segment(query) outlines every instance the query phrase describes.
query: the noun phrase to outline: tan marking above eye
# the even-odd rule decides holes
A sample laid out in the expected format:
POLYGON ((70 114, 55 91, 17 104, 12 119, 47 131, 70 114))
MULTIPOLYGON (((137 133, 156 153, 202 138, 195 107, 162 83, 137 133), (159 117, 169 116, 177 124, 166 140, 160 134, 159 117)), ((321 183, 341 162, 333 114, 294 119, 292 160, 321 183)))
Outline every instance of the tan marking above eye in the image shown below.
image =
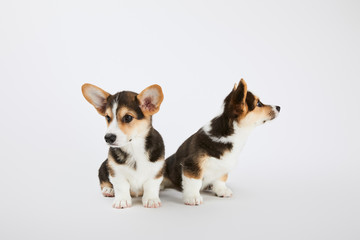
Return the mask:
POLYGON ((124 107, 119 110, 117 114, 118 122, 122 122, 124 116, 129 115, 133 117, 133 119, 136 119, 136 115, 137 116, 135 112, 132 111, 125 107, 124 107))
POLYGON ((150 117, 146 117, 140 120, 136 118, 136 113, 130 109, 124 106, 119 109, 117 113, 117 123, 120 129, 123 133, 129 137, 132 136, 147 132, 146 130, 149 128, 151 122, 150 117), (123 118, 125 115, 129 115, 133 117, 132 121, 128 123, 123 122, 123 118))

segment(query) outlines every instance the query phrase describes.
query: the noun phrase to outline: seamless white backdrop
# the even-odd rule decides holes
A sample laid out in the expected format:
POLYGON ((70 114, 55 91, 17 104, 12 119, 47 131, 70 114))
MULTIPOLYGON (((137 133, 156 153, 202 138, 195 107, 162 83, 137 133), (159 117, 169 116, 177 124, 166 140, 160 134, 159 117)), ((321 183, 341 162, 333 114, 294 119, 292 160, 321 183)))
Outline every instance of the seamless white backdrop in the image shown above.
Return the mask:
POLYGON ((98 239, 102 238, 195 239, 237 238, 242 239, 360 239, 359 144, 359 97, 358 93, 360 66, 360 5, 358 1, 74 1, 32 1, 14 0, 0 2, 0 99, 1 105, 0 144, 0 181, 2 192, 0 200, 0 239, 98 239), (112 93, 123 90, 140 91, 149 85, 156 83, 162 86, 165 96, 160 112, 154 116, 154 126, 163 136, 166 146, 166 156, 172 154, 183 141, 218 113, 223 99, 241 77, 247 81, 248 87, 266 103, 279 105, 283 108, 278 119, 258 128, 251 136, 239 160, 239 164, 230 175, 229 184, 235 195, 230 199, 221 199, 205 194, 203 206, 189 207, 182 204, 181 193, 169 189, 160 194, 164 206, 159 209, 145 209, 138 198, 131 209, 117 210, 111 208, 112 200, 101 197, 97 177, 97 169, 106 157, 107 149, 104 141, 105 121, 83 98, 79 87, 86 82, 95 84, 112 93))

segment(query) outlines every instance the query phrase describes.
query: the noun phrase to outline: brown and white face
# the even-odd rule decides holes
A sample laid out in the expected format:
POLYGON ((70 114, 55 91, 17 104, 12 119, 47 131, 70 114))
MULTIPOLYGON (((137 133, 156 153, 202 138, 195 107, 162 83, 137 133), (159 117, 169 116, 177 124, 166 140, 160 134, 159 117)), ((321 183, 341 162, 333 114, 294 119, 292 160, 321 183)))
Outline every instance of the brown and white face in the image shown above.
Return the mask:
POLYGON ((241 79, 240 83, 235 86, 232 92, 228 97, 229 107, 233 113, 239 126, 244 127, 253 127, 258 126, 268 121, 275 119, 279 114, 280 110, 280 106, 271 105, 267 105, 262 103, 259 98, 249 91, 247 91, 247 85, 245 81, 241 79))
POLYGON ((128 91, 119 92, 113 95, 110 94, 98 87, 90 84, 84 84, 82 87, 82 92, 86 100, 95 107, 99 114, 105 117, 107 125, 107 130, 105 136, 105 140, 110 147, 122 147, 139 137, 146 137, 147 133, 151 126, 151 120, 152 116, 159 111, 163 98, 162 88, 158 85, 152 85, 145 89, 139 94, 128 91))

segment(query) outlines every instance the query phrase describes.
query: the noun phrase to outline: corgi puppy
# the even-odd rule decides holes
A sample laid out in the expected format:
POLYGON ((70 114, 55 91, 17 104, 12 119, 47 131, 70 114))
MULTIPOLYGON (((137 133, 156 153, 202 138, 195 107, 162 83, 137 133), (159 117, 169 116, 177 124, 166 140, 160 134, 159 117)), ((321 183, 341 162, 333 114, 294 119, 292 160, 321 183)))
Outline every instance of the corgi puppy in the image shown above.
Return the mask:
POLYGON ((107 125, 107 130, 104 139, 109 146, 108 157, 102 164, 99 170, 99 177, 102 194, 107 197, 114 197, 113 208, 126 208, 132 206, 131 196, 142 196, 142 200, 144 207, 153 208, 161 207, 161 202, 159 198, 159 191, 160 185, 163 179, 164 163, 164 145, 162 137, 152 126, 152 116, 159 111, 163 98, 163 93, 161 87, 157 85, 150 86, 144 90, 139 94, 128 91, 123 91, 112 95, 98 87, 90 84, 84 84, 82 87, 82 92, 86 100, 93 105, 99 114, 105 117, 107 125))
POLYGON ((260 125, 277 117, 280 111, 280 106, 264 105, 257 96, 247 90, 247 85, 242 78, 239 84, 235 86, 228 96, 224 99, 223 111, 220 115, 216 117, 190 137, 180 146, 175 154, 166 159, 166 164, 164 185, 169 187, 171 186, 183 191, 183 200, 186 205, 200 205, 203 201, 200 190, 210 189, 216 196, 223 197, 230 197, 233 193, 226 185, 228 174, 235 165, 249 135, 255 127, 260 125))

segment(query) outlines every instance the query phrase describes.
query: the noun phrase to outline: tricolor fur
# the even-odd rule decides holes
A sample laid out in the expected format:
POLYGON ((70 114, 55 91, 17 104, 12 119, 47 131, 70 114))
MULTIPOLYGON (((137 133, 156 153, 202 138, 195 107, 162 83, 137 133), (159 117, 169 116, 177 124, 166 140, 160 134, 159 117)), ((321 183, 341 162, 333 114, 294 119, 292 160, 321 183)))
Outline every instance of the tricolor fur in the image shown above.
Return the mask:
POLYGON ((198 205, 202 203, 201 190, 210 189, 218 196, 223 197, 230 197, 233 193, 225 184, 229 173, 234 167, 249 135, 255 127, 273 119, 280 113, 280 106, 265 105, 260 102, 259 98, 247 90, 247 86, 244 80, 241 80, 224 100, 223 111, 220 115, 216 117, 190 137, 180 146, 176 153, 169 157, 166 161, 165 182, 170 183, 175 187, 183 191, 183 199, 186 205, 198 205))
POLYGON ((160 185, 163 179, 164 161, 164 144, 161 136, 152 126, 152 116, 159 111, 160 105, 163 99, 163 94, 160 86, 156 85, 152 85, 144 90, 139 94, 128 91, 119 92, 112 95, 93 85, 85 83, 82 87, 83 94, 87 101, 95 107, 99 114, 105 117, 107 124, 107 128, 105 139, 109 146, 108 158, 103 162, 99 170, 99 178, 102 192, 105 197, 115 197, 113 207, 118 208, 123 208, 130 207, 132 203, 131 196, 142 196, 143 204, 146 207, 158 207, 162 204, 159 198, 159 191, 160 185))

